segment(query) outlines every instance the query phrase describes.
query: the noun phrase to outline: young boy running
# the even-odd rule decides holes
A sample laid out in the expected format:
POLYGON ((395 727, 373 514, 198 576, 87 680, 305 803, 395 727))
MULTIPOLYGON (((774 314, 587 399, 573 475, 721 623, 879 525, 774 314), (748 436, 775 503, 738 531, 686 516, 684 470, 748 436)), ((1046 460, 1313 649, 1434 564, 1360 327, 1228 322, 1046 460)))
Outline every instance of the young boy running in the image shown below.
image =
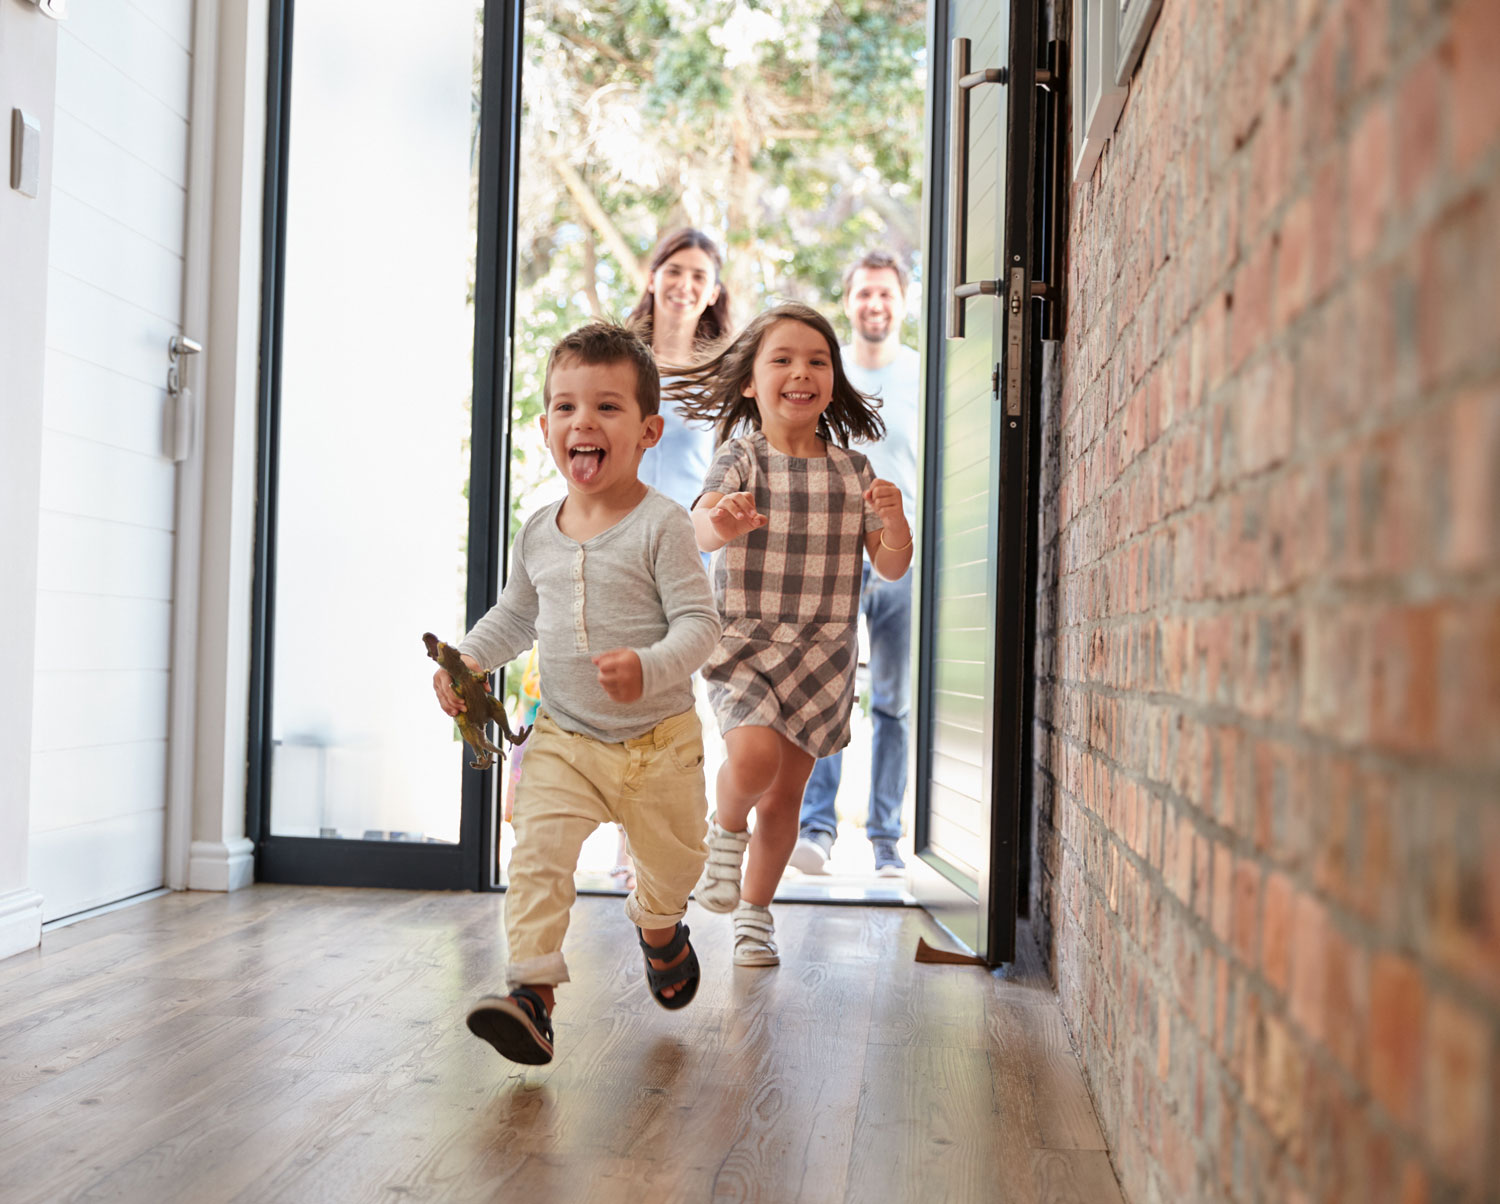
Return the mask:
MULTIPOLYGON (((649 989, 662 1006, 676 1010, 692 1000, 700 969, 684 920, 687 901, 707 858, 702 736, 689 679, 718 643, 720 623, 686 510, 637 479, 642 454, 662 436, 658 374, 650 350, 635 334, 598 322, 568 334, 552 351, 545 380, 542 428, 551 455, 567 482, 567 497, 530 516, 514 543, 510 573, 501 598, 458 646, 471 669, 488 671, 539 643, 541 701, 514 807, 515 843, 504 910, 508 946, 507 995, 482 997, 468 1015, 468 1028, 514 1062, 538 1065, 552 1060, 554 987, 570 979, 561 949, 575 895, 573 877, 583 840, 602 822, 623 825, 636 868, 636 886, 625 900, 625 911, 639 931, 649 989)), ((433 676, 439 703, 450 716, 463 708, 446 671, 433 676)))

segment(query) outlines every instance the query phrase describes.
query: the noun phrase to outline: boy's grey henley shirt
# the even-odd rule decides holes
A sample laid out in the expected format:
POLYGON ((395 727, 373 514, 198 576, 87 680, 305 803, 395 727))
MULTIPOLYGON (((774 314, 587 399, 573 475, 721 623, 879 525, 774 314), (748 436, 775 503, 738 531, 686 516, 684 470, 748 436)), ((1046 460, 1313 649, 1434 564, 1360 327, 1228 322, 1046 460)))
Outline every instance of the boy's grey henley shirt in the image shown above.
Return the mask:
POLYGON ((457 646, 489 671, 506 663, 538 640, 541 705, 562 728, 615 744, 641 735, 664 719, 694 708, 691 676, 709 656, 720 637, 720 622, 689 516, 682 506, 648 486, 646 497, 616 525, 580 544, 560 531, 556 521, 563 501, 546 506, 526 520, 513 546, 510 573, 500 599, 457 646), (620 648, 634 649, 642 660, 643 696, 629 705, 611 700, 600 685, 592 657, 620 648))

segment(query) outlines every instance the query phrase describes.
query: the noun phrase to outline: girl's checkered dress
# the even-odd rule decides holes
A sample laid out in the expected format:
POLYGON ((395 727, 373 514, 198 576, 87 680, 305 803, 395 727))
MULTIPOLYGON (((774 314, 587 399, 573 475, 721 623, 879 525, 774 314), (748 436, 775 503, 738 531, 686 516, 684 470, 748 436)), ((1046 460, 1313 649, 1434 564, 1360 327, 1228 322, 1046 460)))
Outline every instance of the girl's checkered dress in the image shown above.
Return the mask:
POLYGON ((702 670, 721 733, 743 725, 771 727, 814 757, 827 756, 848 744, 857 652, 857 623, 865 533, 883 528, 883 522, 863 496, 875 477, 864 455, 828 444, 826 458, 806 459, 782 455, 758 432, 722 444, 704 480, 704 492, 752 492, 758 512, 769 517, 769 524, 735 540, 715 554, 712 571, 715 598, 723 623, 723 638, 702 670))

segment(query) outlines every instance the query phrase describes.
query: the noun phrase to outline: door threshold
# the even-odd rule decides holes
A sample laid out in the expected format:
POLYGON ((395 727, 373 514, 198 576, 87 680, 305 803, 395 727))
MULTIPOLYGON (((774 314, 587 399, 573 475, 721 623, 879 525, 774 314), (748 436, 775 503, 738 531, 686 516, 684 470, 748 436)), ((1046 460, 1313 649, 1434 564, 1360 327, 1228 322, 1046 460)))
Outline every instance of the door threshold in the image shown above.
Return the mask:
POLYGON ((45 922, 42 926, 43 934, 89 919, 172 893, 171 888, 161 887, 45 922))
POLYGON ((774 898, 775 902, 871 905, 882 906, 919 906, 917 899, 910 892, 904 879, 879 878, 872 875, 865 878, 846 878, 841 880, 821 881, 814 877, 806 876, 785 880, 779 884, 774 898))
MULTIPOLYGON (((773 899, 773 903, 799 903, 904 907, 920 906, 904 879, 880 879, 870 875, 862 878, 852 876, 820 881, 808 876, 789 877, 780 883, 773 899)), ((627 893, 608 874, 578 873, 575 878, 577 894, 624 897, 627 893)))

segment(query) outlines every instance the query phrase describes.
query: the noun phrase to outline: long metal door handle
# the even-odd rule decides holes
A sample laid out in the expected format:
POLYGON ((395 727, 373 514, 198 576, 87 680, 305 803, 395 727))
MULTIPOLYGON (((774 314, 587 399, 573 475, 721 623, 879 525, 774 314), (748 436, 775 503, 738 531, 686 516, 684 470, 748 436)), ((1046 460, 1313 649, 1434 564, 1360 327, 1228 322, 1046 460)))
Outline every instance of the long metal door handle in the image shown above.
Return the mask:
POLYGON ((965 337, 965 299, 977 295, 998 293, 998 281, 966 282, 963 277, 966 269, 969 93, 973 88, 990 83, 1007 84, 1008 72, 1005 67, 969 72, 971 40, 967 38, 953 38, 950 49, 950 114, 947 264, 948 301, 947 314, 947 337, 954 340, 965 337))

